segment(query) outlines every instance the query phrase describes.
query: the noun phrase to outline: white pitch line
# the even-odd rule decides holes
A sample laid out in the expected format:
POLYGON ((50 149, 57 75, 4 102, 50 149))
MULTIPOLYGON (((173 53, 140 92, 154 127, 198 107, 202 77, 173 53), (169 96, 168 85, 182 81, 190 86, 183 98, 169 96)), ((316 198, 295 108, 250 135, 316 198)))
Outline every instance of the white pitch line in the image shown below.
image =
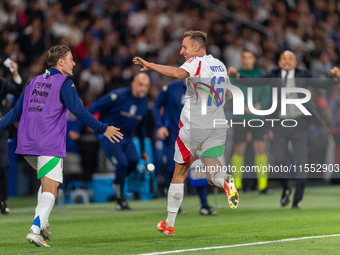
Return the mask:
POLYGON ((282 242, 295 241, 299 240, 312 239, 330 237, 339 237, 340 235, 340 234, 333 234, 331 235, 311 236, 307 237, 293 238, 277 240, 260 242, 251 243, 239 244, 223 246, 206 247, 200 248, 196 248, 179 250, 160 252, 149 253, 141 254, 138 255, 153 255, 168 254, 184 252, 193 251, 206 250, 215 249, 219 249, 237 247, 247 246, 263 244, 275 243, 282 242))

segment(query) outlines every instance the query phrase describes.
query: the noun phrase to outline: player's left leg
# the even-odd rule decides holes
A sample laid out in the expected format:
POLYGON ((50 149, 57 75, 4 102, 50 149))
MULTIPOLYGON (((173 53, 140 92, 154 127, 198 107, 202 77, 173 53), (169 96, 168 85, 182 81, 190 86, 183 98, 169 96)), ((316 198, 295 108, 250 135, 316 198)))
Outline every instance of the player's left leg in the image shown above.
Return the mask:
POLYGON ((238 206, 239 202, 239 194, 235 186, 233 175, 225 173, 227 172, 223 170, 220 162, 218 158, 224 155, 225 149, 226 133, 227 129, 218 129, 210 131, 208 136, 206 140, 201 144, 201 148, 197 151, 197 155, 199 155, 203 162, 206 168, 206 173, 207 179, 210 185, 214 185, 218 187, 223 188, 228 198, 228 203, 231 208, 234 209, 238 206))
MULTIPOLYGON (((131 172, 136 171, 136 168, 140 158, 138 155, 135 147, 133 143, 132 139, 126 139, 124 142, 123 149, 127 162, 127 171, 125 175, 120 177, 124 179, 120 182, 124 185, 126 177, 128 177, 131 172)), ((121 199, 118 199, 116 209, 119 210, 129 210, 131 209, 128 204, 124 196, 124 187, 125 186, 120 185, 121 189, 121 199)))
POLYGON ((35 210, 35 215, 33 223, 29 232, 26 237, 27 241, 34 244, 39 247, 50 247, 46 243, 41 235, 41 230, 46 227, 47 220, 54 205, 55 199, 57 195, 57 189, 59 185, 63 181, 62 172, 62 159, 58 157, 42 156, 31 156, 25 158, 31 166, 37 170, 38 177, 41 181, 41 188, 38 193, 38 204, 35 210))
POLYGON ((116 207, 117 210, 130 210, 126 201, 124 197, 124 192, 125 178, 128 171, 128 162, 127 155, 124 151, 124 146, 127 140, 123 140, 119 143, 112 143, 106 138, 102 138, 104 139, 99 140, 101 145, 104 150, 107 157, 110 161, 116 168, 116 177, 112 184, 116 194, 116 198, 117 202, 116 207))
MULTIPOLYGON (((164 174, 164 192, 167 198, 168 196, 168 192, 171 182, 174 173, 175 165, 174 157, 175 151, 174 144, 175 146, 177 135, 175 138, 171 133, 164 142, 164 155, 166 159, 165 169, 164 174)), ((180 207, 178 211, 178 214, 185 214, 185 211, 180 207)))
MULTIPOLYGON (((52 236, 49 223, 47 218, 46 222, 42 227, 40 232, 41 236, 45 239, 43 240, 51 240, 52 236)), ((39 205, 40 198, 41 200, 42 191, 42 187, 41 185, 38 191, 37 200, 39 205)))
POLYGON ((222 171, 221 172, 222 169, 221 164, 218 158, 208 157, 201 157, 206 167, 207 171, 206 170, 207 179, 210 185, 214 185, 218 187, 223 188, 227 196, 230 208, 234 209, 238 206, 239 202, 239 194, 235 186, 234 180, 233 176, 222 171))
POLYGON ((180 163, 175 162, 175 169, 171 183, 168 192, 168 207, 167 205, 168 216, 166 220, 162 221, 157 224, 157 229, 165 234, 165 235, 170 236, 174 235, 174 225, 177 214, 181 204, 183 200, 184 190, 184 182, 190 167, 190 163, 180 163))
POLYGON ((167 220, 161 221, 157 224, 157 229, 165 234, 165 235, 170 236, 174 235, 174 225, 177 214, 181 204, 183 200, 184 190, 184 182, 187 176, 190 167, 191 153, 189 149, 190 145, 188 132, 182 127, 176 140, 175 147, 175 153, 174 158, 175 164, 175 168, 171 183, 168 192, 168 203, 167 207, 168 215, 167 220))

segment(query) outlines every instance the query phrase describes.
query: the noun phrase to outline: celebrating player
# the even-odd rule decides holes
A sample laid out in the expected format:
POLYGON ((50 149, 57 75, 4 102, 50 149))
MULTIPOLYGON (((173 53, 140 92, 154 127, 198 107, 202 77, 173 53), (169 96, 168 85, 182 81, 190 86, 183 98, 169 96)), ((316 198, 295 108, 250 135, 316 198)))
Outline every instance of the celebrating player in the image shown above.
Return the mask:
POLYGON ((143 66, 140 70, 145 71, 152 70, 172 78, 181 79, 186 78, 186 83, 187 89, 185 99, 185 103, 181 113, 179 125, 180 127, 179 134, 175 146, 175 169, 168 193, 167 219, 157 224, 157 229, 168 236, 174 235, 174 224, 177 213, 183 199, 184 186, 184 182, 193 159, 196 156, 200 157, 207 169, 206 176, 209 184, 223 188, 227 195, 230 208, 237 208, 239 201, 239 196, 234 184, 234 180, 232 176, 221 171, 221 164, 218 158, 224 154, 225 147, 226 133, 228 126, 227 124, 215 126, 215 120, 225 119, 223 107, 225 100, 230 99, 231 92, 227 90, 226 85, 229 81, 226 68, 223 63, 212 56, 206 54, 207 34, 202 31, 185 31, 180 54, 184 56, 186 61, 180 68, 150 63, 139 57, 134 57, 133 62, 143 66))
POLYGON ((48 221, 48 218, 54 205, 58 186, 63 182, 62 165, 62 158, 66 157, 66 130, 68 110, 70 111, 94 130, 100 134, 104 134, 111 142, 119 142, 118 138, 122 139, 123 135, 118 131, 119 129, 101 122, 94 118, 82 105, 76 91, 72 80, 68 77, 73 75, 73 68, 75 64, 69 47, 62 45, 57 45, 49 49, 46 56, 47 63, 50 68, 43 74, 36 77, 28 83, 25 89, 14 108, 0 121, 0 131, 6 127, 16 119, 20 117, 20 121, 18 131, 18 139, 16 153, 24 155, 26 160, 37 171, 37 178, 41 180, 41 184, 38 194, 38 204, 35 210, 35 215, 33 223, 26 237, 27 241, 34 244, 39 247, 50 247, 44 240, 51 239, 51 234, 48 221))

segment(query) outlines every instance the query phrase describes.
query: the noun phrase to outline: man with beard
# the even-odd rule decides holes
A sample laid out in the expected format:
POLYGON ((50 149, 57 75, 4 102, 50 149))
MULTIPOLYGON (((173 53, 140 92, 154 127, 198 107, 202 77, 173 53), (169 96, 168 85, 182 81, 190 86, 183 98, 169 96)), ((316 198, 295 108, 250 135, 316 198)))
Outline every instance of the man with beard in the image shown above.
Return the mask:
MULTIPOLYGON (((112 184, 116 192, 117 201, 116 210, 131 210, 124 196, 124 185, 126 176, 136 168, 139 158, 132 140, 136 129, 140 141, 141 151, 145 160, 147 155, 144 149, 145 126, 148 110, 148 103, 145 97, 149 91, 150 85, 150 79, 147 74, 141 73, 135 76, 130 87, 113 90, 108 93, 94 102, 89 106, 88 111, 92 113, 100 112, 100 120, 110 125, 115 124, 115 127, 120 128, 120 132, 124 135, 124 139, 119 143, 111 143, 104 137, 100 138, 100 143, 111 163, 116 166, 116 178, 112 184)), ((74 131, 70 131, 70 137, 74 140, 79 139, 80 133, 83 123, 80 122, 75 125, 74 131)))

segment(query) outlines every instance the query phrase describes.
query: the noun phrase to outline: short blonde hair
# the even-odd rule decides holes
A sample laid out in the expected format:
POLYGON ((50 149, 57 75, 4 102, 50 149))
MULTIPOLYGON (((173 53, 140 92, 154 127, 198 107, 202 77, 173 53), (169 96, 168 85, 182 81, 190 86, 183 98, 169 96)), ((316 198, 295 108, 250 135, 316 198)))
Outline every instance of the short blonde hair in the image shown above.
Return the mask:
POLYGON ((68 46, 64 45, 58 45, 51 47, 48 51, 46 57, 46 61, 48 65, 49 69, 50 67, 54 67, 56 66, 59 59, 62 58, 64 59, 66 57, 66 53, 71 50, 68 46))
POLYGON ((203 32, 204 31, 199 31, 189 30, 184 33, 184 38, 186 37, 190 37, 191 40, 193 40, 197 41, 202 49, 206 49, 207 43, 207 33, 203 32))

